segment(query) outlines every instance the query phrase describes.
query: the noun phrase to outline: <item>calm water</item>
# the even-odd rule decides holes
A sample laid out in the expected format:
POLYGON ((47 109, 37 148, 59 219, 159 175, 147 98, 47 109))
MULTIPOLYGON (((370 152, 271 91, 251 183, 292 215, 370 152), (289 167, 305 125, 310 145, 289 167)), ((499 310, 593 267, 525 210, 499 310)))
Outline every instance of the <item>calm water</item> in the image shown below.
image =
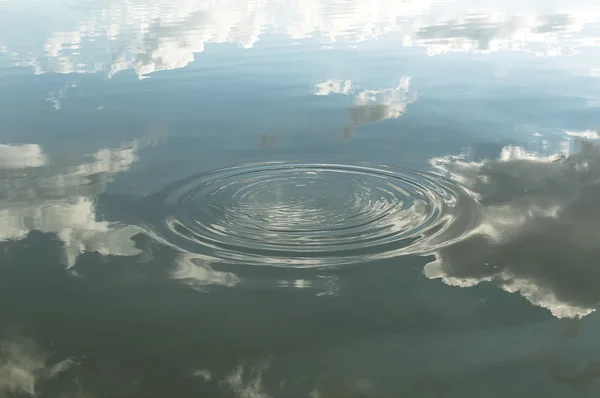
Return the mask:
POLYGON ((72 397, 389 398, 599 397, 600 391, 600 269, 600 87, 600 7, 594 0, 396 0, 0 0, 0 397, 72 397))

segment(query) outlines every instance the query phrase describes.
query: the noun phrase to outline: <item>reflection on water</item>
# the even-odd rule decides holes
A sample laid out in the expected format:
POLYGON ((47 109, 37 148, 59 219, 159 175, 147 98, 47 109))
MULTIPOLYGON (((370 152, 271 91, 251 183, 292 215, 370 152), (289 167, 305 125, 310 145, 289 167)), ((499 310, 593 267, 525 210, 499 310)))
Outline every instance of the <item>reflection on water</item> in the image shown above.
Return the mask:
POLYGON ((344 127, 343 134, 343 140, 351 138, 354 134, 354 130, 364 124, 373 123, 383 120, 399 118, 405 112, 407 105, 415 101, 418 95, 413 91, 410 91, 410 78, 406 77, 402 77, 397 87, 392 89, 376 90, 363 90, 356 92, 356 90, 352 90, 352 82, 349 80, 342 81, 336 80, 330 80, 316 84, 315 95, 322 96, 334 94, 341 94, 353 96, 354 104, 349 109, 349 115, 350 123, 344 127))
POLYGON ((502 50, 525 50, 540 55, 572 55, 580 46, 598 46, 598 37, 587 32, 600 20, 600 8, 585 1, 576 1, 563 5, 530 0, 513 4, 494 1, 478 4, 462 0, 443 2, 432 0, 389 1, 327 0, 316 2, 293 1, 284 3, 272 0, 216 2, 146 0, 123 0, 115 2, 73 0, 67 4, 66 13, 62 16, 60 5, 49 3, 37 10, 35 1, 20 2, 5 0, 1 6, 17 14, 21 9, 37 18, 39 12, 49 13, 63 19, 61 24, 45 24, 43 36, 31 41, 18 38, 1 43, 0 47, 18 66, 32 66, 35 72, 80 73, 105 71, 110 78, 120 71, 133 69, 141 79, 155 72, 186 67, 211 43, 234 43, 246 49, 254 46, 263 35, 283 32, 292 39, 316 38, 323 43, 346 42, 350 43, 363 42, 393 32, 401 34, 394 45, 408 47, 424 47, 429 55, 457 51, 492 52, 502 50), (92 54, 109 48, 110 57, 97 58, 92 54))
POLYGON ((69 369, 77 364, 72 358, 64 359, 58 362, 52 362, 49 353, 41 347, 34 341, 21 335, 17 327, 14 325, 8 329, 2 342, 2 348, 0 356, 0 393, 4 394, 16 395, 25 394, 31 396, 35 396, 37 392, 37 385, 41 382, 48 381, 56 378, 69 369))
POLYGON ((427 250, 455 239, 461 230, 452 225, 456 221, 453 208, 468 208, 468 196, 455 192, 441 180, 429 180, 426 175, 377 168, 372 166, 350 166, 330 164, 317 164, 271 163, 238 167, 197 175, 174 184, 159 192, 153 199, 165 206, 168 213, 157 225, 151 227, 154 233, 180 249, 201 254, 214 260, 258 265, 292 265, 300 267, 320 267, 379 259, 427 250))
POLYGON ((0 176, 0 218, 2 225, 0 240, 7 241, 25 238, 29 232, 34 230, 55 233, 64 244, 64 260, 67 266, 73 266, 81 253, 88 251, 96 251, 106 255, 136 255, 138 251, 129 238, 142 230, 134 226, 126 226, 98 220, 94 196, 104 191, 106 185, 114 175, 127 171, 135 160, 136 143, 132 143, 124 147, 116 149, 104 149, 79 159, 64 157, 54 159, 45 155, 40 147, 34 144, 8 145, 0 145, 0 176))
POLYGON ((569 156, 554 155, 546 157, 528 153, 517 147, 504 147, 499 159, 481 162, 469 162, 457 157, 433 159, 435 165, 471 191, 481 204, 481 223, 465 240, 441 249, 436 255, 436 261, 426 265, 426 275, 433 278, 439 277, 451 285, 472 286, 483 281, 493 281, 509 292, 518 292, 535 304, 550 309, 556 317, 581 317, 595 311, 599 298, 596 293, 597 273, 593 264, 599 250, 595 235, 598 224, 596 203, 600 188, 598 184, 600 152, 595 144, 585 141, 582 150, 569 156))
POLYGON ((600 360, 597 274, 600 184, 598 49, 600 33, 600 8, 589 0, 566 1, 300 0, 116 0, 26 1, 0 0, 0 333, 0 397, 18 397, 431 398, 497 397, 592 398, 600 393, 600 360))
MULTIPOLYGON (((86 252, 96 252, 106 256, 134 256, 142 253, 131 238, 135 235, 146 232, 141 226, 98 220, 96 196, 103 192, 107 183, 117 174, 127 171, 136 160, 137 141, 116 149, 104 149, 78 159, 67 155, 54 158, 46 157, 38 145, 30 144, 0 146, 0 153, 4 155, 0 196, 2 228, 0 239, 4 241, 12 241, 26 238, 32 230, 56 234, 63 244, 63 261, 67 267, 73 267, 79 255, 86 252)), ((183 253, 175 258, 175 268, 171 276, 197 288, 212 284, 233 286, 240 280, 234 274, 219 272, 212 269, 207 261, 183 253)))

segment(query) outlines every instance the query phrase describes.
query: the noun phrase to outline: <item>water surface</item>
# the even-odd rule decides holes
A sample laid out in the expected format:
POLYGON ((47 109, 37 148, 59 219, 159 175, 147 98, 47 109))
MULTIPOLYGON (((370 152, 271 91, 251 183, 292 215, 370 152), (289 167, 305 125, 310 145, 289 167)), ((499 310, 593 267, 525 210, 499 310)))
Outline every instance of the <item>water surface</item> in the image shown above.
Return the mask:
POLYGON ((0 331, 0 397, 313 397, 596 397, 600 391, 599 303, 600 159, 600 7, 592 1, 354 0, 241 0, 219 1, 179 0, 0 0, 0 331))

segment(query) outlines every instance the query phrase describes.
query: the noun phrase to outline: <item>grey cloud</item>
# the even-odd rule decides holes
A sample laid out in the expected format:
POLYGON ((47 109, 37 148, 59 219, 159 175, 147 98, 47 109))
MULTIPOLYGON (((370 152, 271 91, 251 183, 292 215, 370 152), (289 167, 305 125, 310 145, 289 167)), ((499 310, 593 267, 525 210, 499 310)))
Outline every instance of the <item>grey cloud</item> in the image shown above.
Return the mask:
POLYGON ((600 267, 595 266, 600 255, 600 243, 597 238, 600 219, 600 147, 588 142, 578 154, 544 157, 529 154, 518 148, 505 148, 500 159, 478 163, 446 158, 434 159, 433 164, 455 181, 466 187, 479 202, 480 224, 464 239, 435 251, 436 260, 426 265, 425 274, 431 278, 439 278, 451 285, 470 286, 483 282, 494 283, 508 292, 519 293, 532 303, 548 309, 556 316, 569 318, 585 316, 594 311, 600 303, 600 291, 596 288, 600 282, 600 267))

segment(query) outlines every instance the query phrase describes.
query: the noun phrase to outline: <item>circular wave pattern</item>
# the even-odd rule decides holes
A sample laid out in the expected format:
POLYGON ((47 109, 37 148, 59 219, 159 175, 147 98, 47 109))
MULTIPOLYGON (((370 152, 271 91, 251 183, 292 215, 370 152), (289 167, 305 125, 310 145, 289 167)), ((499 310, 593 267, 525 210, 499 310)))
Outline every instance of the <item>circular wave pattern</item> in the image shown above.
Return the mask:
POLYGON ((384 168, 333 164, 271 163, 223 169, 196 175, 167 187, 157 195, 170 212, 162 221, 161 231, 157 231, 166 241, 183 250, 205 255, 215 260, 258 265, 322 266, 351 263, 423 251, 423 239, 437 236, 446 229, 448 209, 454 206, 456 198, 451 189, 421 173, 411 172, 399 172, 384 168))

